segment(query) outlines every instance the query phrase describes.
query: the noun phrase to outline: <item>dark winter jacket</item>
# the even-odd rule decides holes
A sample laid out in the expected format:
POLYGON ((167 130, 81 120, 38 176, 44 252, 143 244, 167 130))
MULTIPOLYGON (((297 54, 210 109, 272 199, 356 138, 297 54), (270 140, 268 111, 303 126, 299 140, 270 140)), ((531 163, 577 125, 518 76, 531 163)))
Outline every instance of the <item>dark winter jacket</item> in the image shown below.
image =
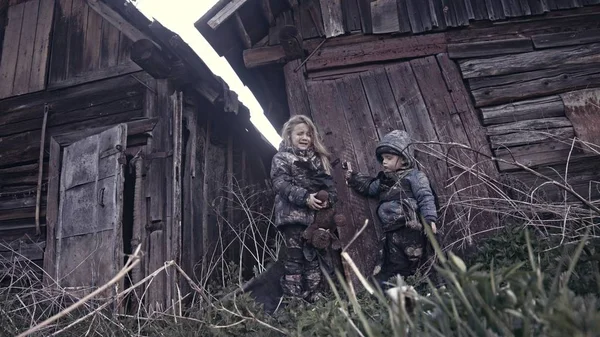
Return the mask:
POLYGON ((383 153, 390 153, 404 156, 408 162, 401 170, 394 172, 381 172, 375 177, 353 172, 349 180, 349 186, 365 196, 379 197, 379 203, 377 214, 385 232, 393 231, 405 226, 417 229, 422 229, 419 215, 423 216, 428 223, 435 222, 437 218, 437 213, 435 200, 430 183, 426 175, 415 167, 414 150, 409 145, 411 140, 405 131, 395 130, 385 135, 377 146, 376 153, 377 159, 381 162, 383 153))
POLYGON ((282 145, 272 159, 271 176, 275 197, 275 223, 277 227, 289 224, 298 224, 308 226, 314 221, 315 211, 308 208, 307 201, 309 194, 315 193, 322 189, 326 190, 329 194, 331 207, 337 200, 337 195, 333 183, 333 178, 327 174, 319 157, 311 150, 303 151, 282 145))

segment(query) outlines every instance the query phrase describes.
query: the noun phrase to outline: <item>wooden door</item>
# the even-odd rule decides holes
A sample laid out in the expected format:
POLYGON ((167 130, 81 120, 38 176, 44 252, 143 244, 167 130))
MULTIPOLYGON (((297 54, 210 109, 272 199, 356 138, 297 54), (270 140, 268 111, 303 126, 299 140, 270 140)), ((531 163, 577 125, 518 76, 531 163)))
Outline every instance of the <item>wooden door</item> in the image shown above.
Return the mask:
POLYGON ((64 147, 60 180, 58 220, 55 229, 55 236, 54 274, 59 285, 86 293, 106 283, 116 274, 123 264, 122 219, 124 176, 122 161, 123 152, 126 146, 127 125, 121 124, 110 129, 87 137, 64 147))

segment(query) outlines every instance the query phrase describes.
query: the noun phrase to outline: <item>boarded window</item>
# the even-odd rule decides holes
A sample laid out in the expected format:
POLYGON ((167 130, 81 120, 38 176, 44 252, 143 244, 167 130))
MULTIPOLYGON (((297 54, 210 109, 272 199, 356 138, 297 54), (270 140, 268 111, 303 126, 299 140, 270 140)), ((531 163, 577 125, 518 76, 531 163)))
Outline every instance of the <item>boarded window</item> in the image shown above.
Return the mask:
POLYGON ((57 279, 60 286, 88 291, 103 285, 111 279, 123 265, 122 212, 124 180, 124 174, 120 159, 126 144, 127 127, 124 123, 110 129, 83 139, 64 148, 60 182, 60 195, 58 219, 55 231, 55 244, 54 266, 57 279))

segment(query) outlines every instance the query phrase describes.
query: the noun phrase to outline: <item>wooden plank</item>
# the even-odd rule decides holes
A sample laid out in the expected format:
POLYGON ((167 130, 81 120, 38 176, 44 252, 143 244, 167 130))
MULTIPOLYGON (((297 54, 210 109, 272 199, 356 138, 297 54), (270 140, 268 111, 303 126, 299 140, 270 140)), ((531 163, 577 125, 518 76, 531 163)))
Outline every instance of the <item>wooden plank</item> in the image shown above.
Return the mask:
POLYGON ((500 20, 502 20, 506 18, 502 4, 499 0, 485 0, 486 5, 488 12, 488 18, 493 21, 500 20))
POLYGON ((19 51, 18 42, 15 48, 15 41, 20 41, 21 29, 23 18, 25 4, 20 4, 15 6, 9 7, 7 16, 8 22, 5 30, 2 51, 2 55, 0 63, 0 81, 3 85, 0 85, 0 98, 4 98, 10 96, 13 91, 13 86, 16 73, 16 68, 18 60, 19 51))
MULTIPOLYGON (((421 92, 431 120, 438 138, 442 142, 464 144, 472 148, 485 150, 483 143, 486 139, 482 134, 469 137, 466 130, 473 132, 477 131, 477 125, 467 125, 473 122, 473 118, 463 118, 464 112, 459 114, 452 98, 446 85, 436 58, 434 56, 410 61, 413 71, 421 92)), ((458 165, 447 162, 447 168, 450 172, 453 186, 460 192, 456 196, 460 201, 468 198, 488 199, 489 195, 487 188, 482 185, 479 175, 465 169, 462 167, 475 167, 481 163, 482 159, 478 154, 468 150, 463 150, 444 145, 444 152, 440 154, 444 160, 455 160, 458 165)), ((467 233, 484 233, 488 230, 496 227, 497 221, 492 213, 480 212, 464 219, 467 233)), ((473 211, 468 207, 460 207, 457 215, 473 211)), ((488 165, 482 167, 484 172, 493 174, 492 168, 488 165)))
POLYGON ((419 4, 423 0, 404 0, 406 4, 407 12, 408 17, 410 22, 412 32, 417 33, 424 32, 428 23, 422 21, 422 16, 421 16, 419 4))
POLYGON ((18 48, 18 54, 13 87, 12 91, 13 95, 20 95, 29 92, 29 82, 31 74, 35 40, 40 0, 32 0, 25 3, 20 41, 18 48))
POLYGON ((102 105, 113 101, 135 96, 144 92, 142 85, 136 80, 131 77, 122 77, 91 83, 77 87, 73 87, 53 92, 42 92, 30 95, 12 98, 0 101, 0 110, 2 113, 0 116, 0 125, 7 125, 32 120, 40 120, 37 124, 41 125, 41 116, 45 103, 50 104, 50 111, 62 113, 80 109, 84 109, 93 105, 102 105))
MULTIPOLYGON (((171 258, 182 266, 182 249, 181 245, 182 235, 182 206, 183 202, 182 195, 182 162, 183 150, 182 146, 183 138, 183 93, 180 91, 177 91, 170 97, 173 102, 172 141, 173 156, 171 182, 172 194, 171 198, 172 212, 172 226, 171 234, 169 238, 171 242, 171 258)), ((171 296, 177 296, 177 287, 179 283, 179 277, 178 273, 172 273, 171 296)))
POLYGON ((306 64, 308 72, 321 69, 362 64, 365 63, 403 59, 435 54, 446 51, 445 34, 431 34, 426 36, 412 36, 400 39, 386 39, 375 41, 371 41, 354 45, 323 47, 319 53, 314 55, 306 64))
POLYGON ((535 47, 539 49, 548 48, 586 44, 600 41, 600 29, 593 29, 574 32, 567 32, 535 35, 531 38, 535 47))
POLYGON ((471 1, 471 5, 473 9, 474 17, 475 20, 484 20, 489 19, 486 5, 485 1, 477 0, 469 0, 471 1))
POLYGON ((300 60, 294 60, 285 65, 284 69, 284 73, 286 84, 286 92, 290 116, 297 115, 302 115, 311 116, 310 104, 307 90, 307 86, 304 71, 304 67, 302 67, 296 72, 293 71, 300 66, 300 60))
POLYGON ((321 5, 321 9, 325 33, 325 35, 329 38, 337 36, 344 34, 344 27, 343 23, 344 18, 343 16, 341 0, 319 0, 321 5))
POLYGON ((567 66, 557 69, 544 70, 518 74, 489 77, 469 80, 473 96, 477 107, 505 103, 512 101, 550 95, 566 91, 594 87, 600 85, 600 65, 578 65, 574 66, 567 66))
POLYGON ((67 66, 69 62, 69 26, 73 0, 57 0, 55 9, 56 13, 52 35, 51 53, 49 84, 61 81, 67 78, 67 66))
POLYGON ((374 125, 379 138, 394 130, 406 130, 395 101, 385 69, 380 69, 368 71, 360 74, 362 82, 372 116, 374 125))
POLYGON ((537 99, 515 102, 497 106, 481 108, 483 124, 490 125, 534 119, 543 118, 557 117, 565 115, 563 102, 560 96, 550 96, 537 99))
POLYGON ((371 0, 358 0, 359 15, 360 13, 362 32, 365 34, 371 34, 372 32, 372 26, 370 8, 371 10, 370 4, 371 0))
POLYGON ((46 77, 49 66, 50 42, 50 32, 51 32, 54 15, 55 0, 40 0, 39 15, 38 17, 32 64, 31 75, 29 81, 29 92, 33 92, 45 89, 46 85, 46 77))
MULTIPOLYGON (((49 128, 72 123, 76 123, 104 116, 125 113, 132 111, 138 111, 142 109, 143 103, 143 97, 140 95, 123 99, 119 99, 105 104, 93 105, 87 108, 66 111, 56 110, 51 112, 47 122, 49 128)), ((40 116, 38 112, 38 118, 27 120, 20 122, 4 125, 0 125, 0 136, 5 137, 11 135, 34 130, 39 130, 42 124, 43 112, 40 116)))
POLYGON ((522 10, 520 4, 518 0, 501 0, 504 9, 504 13, 506 17, 516 17, 521 16, 523 15, 522 10))
POLYGON ((336 81, 340 97, 343 97, 342 104, 343 110, 345 114, 345 119, 348 124, 349 130, 353 131, 352 143, 354 148, 357 165, 353 166, 361 172, 375 176, 380 169, 378 163, 374 160, 373 151, 376 147, 379 138, 374 124, 370 109, 361 80, 360 75, 350 75, 336 81))
POLYGON ((478 112, 473 105, 470 95, 464 84, 457 65, 449 58, 447 54, 440 54, 436 57, 438 62, 447 87, 457 112, 461 117, 465 131, 471 145, 479 153, 473 153, 475 162, 479 163, 479 169, 483 170, 489 177, 497 178, 498 174, 496 166, 493 162, 484 157, 480 157, 480 153, 486 156, 491 157, 491 153, 487 139, 485 129, 481 124, 478 112))
POLYGON ((546 11, 544 3, 546 1, 533 0, 529 0, 529 6, 532 15, 537 15, 545 13, 546 11))
POLYGON ((237 31, 238 35, 240 38, 243 44, 245 49, 251 48, 252 46, 252 40, 245 28, 241 18, 237 12, 234 15, 235 24, 237 31))
POLYGON ((400 27, 398 10, 396 0, 378 0, 371 3, 372 28, 374 34, 379 34, 396 32, 400 31, 400 27))
POLYGON ((88 7, 88 16, 86 32, 83 51, 84 72, 94 71, 100 68, 100 62, 102 43, 102 30, 103 18, 96 12, 92 9, 88 7))
MULTIPOLYGON (((0 143, 0 162, 4 165, 8 165, 36 160, 39 155, 39 151, 41 131, 37 130, 1 138, 3 139, 0 143)), ((89 120, 75 124, 70 124, 47 129, 49 135, 54 135, 88 129, 101 125, 113 125, 130 121, 131 119, 141 117, 143 111, 139 110, 125 113, 107 116, 89 120)))
POLYGON ((560 48, 531 52, 514 55, 507 55, 495 57, 467 60, 458 62, 460 66, 464 79, 471 78, 502 75, 563 67, 567 65, 589 64, 600 63, 600 43, 594 44, 560 48))
MULTIPOLYGON (((436 132, 414 74, 409 62, 404 62, 396 65, 385 67, 390 86, 393 92, 394 98, 405 128, 409 132, 411 137, 417 141, 426 142, 439 142, 438 136, 436 132)), ((456 190, 453 185, 446 187, 450 178, 448 172, 447 168, 443 162, 425 153, 432 151, 440 153, 442 150, 440 145, 433 144, 426 146, 417 146, 415 154, 420 167, 428 176, 432 185, 438 194, 440 205, 445 204, 448 199, 456 190)), ((453 220, 454 214, 452 209, 439 210, 442 224, 447 221, 453 220)))
POLYGON ((100 68, 107 68, 112 67, 117 65, 118 61, 120 39, 121 35, 118 29, 103 18, 102 27, 101 56, 100 59, 100 68))
POLYGON ((72 10, 70 19, 68 35, 69 43, 69 48, 68 52, 69 54, 67 72, 67 79, 72 78, 82 73, 84 68, 83 55, 83 51, 87 26, 88 8, 84 0, 73 0, 72 10))
MULTIPOLYGON (((311 105, 311 109, 314 113, 314 121, 319 128, 326 146, 332 154, 331 159, 333 161, 356 163, 355 152, 352 146, 352 135, 345 120, 342 102, 342 98, 338 92, 336 81, 308 81, 307 86, 311 105)), ((355 193, 351 192, 345 182, 342 170, 338 164, 332 172, 336 189, 338 193, 338 201, 336 209, 346 215, 348 221, 347 225, 338 229, 341 241, 347 244, 370 216, 370 212, 367 206, 366 200, 355 193)), ((350 256, 364 274, 370 274, 375 262, 373 258, 375 254, 365 254, 370 244, 375 243, 373 226, 369 226, 364 234, 355 241, 347 250, 350 256)), ((347 278, 356 284, 358 280, 349 268, 345 268, 347 278)))
MULTIPOLYGON (((441 30, 445 30, 447 27, 446 20, 445 18, 447 9, 444 3, 440 1, 436 0, 428 0, 431 19, 432 27, 441 30)), ((405 0, 399 0, 398 3, 399 7, 401 5, 401 1, 405 0)), ((410 26, 409 29, 410 32, 410 26)))
POLYGON ((271 1, 269 0, 262 0, 260 1, 262 12, 270 27, 274 22, 275 20, 275 17, 271 8, 271 1))
POLYGON ((257 48, 251 49, 247 49, 243 51, 244 64, 248 69, 262 66, 277 63, 284 63, 286 58, 284 50, 282 46, 278 45, 279 46, 257 48))
POLYGON ((529 0, 519 0, 519 1, 521 8, 521 14, 527 16, 532 15, 532 10, 529 4, 529 0))
POLYGON ((474 42, 468 43, 452 44, 448 44, 448 53, 451 58, 455 59, 497 55, 521 53, 533 51, 533 46, 530 38, 521 38, 519 39, 514 39, 491 41, 474 42))
MULTIPOLYGON (((335 81, 340 95, 346 122, 349 130, 353 130, 352 145, 356 162, 352 162, 352 167, 360 172, 374 176, 381 170, 379 163, 373 157, 373 149, 375 149, 379 140, 378 134, 376 128, 363 86, 360 75, 350 75, 335 81)), ((367 216, 373 224, 377 224, 377 203, 372 200, 365 200, 362 207, 364 208, 363 214, 367 216)), ((375 251, 375 242, 365 242, 364 244, 369 251, 375 251)), ((372 226, 376 228, 372 233, 376 238, 382 234, 378 226, 372 226)))
POLYGON ((346 1, 342 1, 344 16, 345 29, 347 33, 348 32, 361 31, 361 19, 359 7, 357 0, 348 0, 346 1))
POLYGON ((529 145, 519 146, 511 148, 502 148, 495 150, 496 157, 507 162, 498 161, 499 171, 515 170, 520 168, 510 163, 516 162, 531 167, 563 163, 569 155, 574 156, 578 155, 582 152, 576 148, 572 150, 572 144, 569 142, 552 141, 542 143, 529 145))
POLYGON ((547 118, 530 120, 526 120, 515 122, 502 124, 491 126, 487 128, 487 135, 500 135, 522 130, 522 131, 535 130, 546 130, 554 128, 558 128, 571 127, 572 125, 571 121, 565 117, 556 117, 552 118, 547 118))
POLYGON ((214 30, 215 30, 229 18, 236 13, 239 8, 245 4, 249 0, 232 0, 226 5, 209 20, 207 24, 214 30))
POLYGON ((95 11, 107 21, 119 30, 124 35, 132 41, 134 42, 143 39, 147 39, 153 41, 147 35, 136 28, 136 27, 110 7, 103 1, 99 0, 84 0, 90 8, 91 8, 95 11))
POLYGON ((575 134, 573 127, 565 127, 563 128, 558 128, 543 130, 523 130, 509 133, 495 136, 490 136, 490 144, 494 149, 518 146, 523 145, 527 145, 557 140, 567 141, 573 138, 575 134))
MULTIPOLYGON (((561 97, 565 106, 565 113, 567 117, 572 123, 575 130, 575 133, 580 140, 596 146, 600 145, 600 125, 598 122, 598 117, 600 114, 600 90, 589 89, 562 94, 561 97)), ((591 149, 583 145, 584 151, 597 154, 597 150, 591 149)))
POLYGON ((56 90, 94 81, 116 77, 141 71, 142 69, 136 64, 132 60, 130 62, 118 65, 113 67, 101 69, 97 71, 90 73, 83 74, 79 76, 74 76, 61 81, 54 82, 48 86, 48 90, 56 90))

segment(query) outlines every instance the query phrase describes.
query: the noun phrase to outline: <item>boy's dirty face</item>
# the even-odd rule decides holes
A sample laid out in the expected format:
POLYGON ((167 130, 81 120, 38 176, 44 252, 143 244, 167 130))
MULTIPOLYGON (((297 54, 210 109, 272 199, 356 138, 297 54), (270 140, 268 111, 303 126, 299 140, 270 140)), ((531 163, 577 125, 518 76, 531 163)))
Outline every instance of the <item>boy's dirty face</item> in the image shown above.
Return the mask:
POLYGON ((303 123, 295 126, 292 131, 291 135, 291 139, 292 145, 296 148, 301 150, 305 150, 309 149, 312 145, 312 136, 309 129, 308 125, 303 123))
POLYGON ((404 157, 393 154, 384 153, 383 155, 382 153, 382 160, 383 158, 382 164, 384 172, 394 172, 400 170, 404 166, 406 162, 404 157))

